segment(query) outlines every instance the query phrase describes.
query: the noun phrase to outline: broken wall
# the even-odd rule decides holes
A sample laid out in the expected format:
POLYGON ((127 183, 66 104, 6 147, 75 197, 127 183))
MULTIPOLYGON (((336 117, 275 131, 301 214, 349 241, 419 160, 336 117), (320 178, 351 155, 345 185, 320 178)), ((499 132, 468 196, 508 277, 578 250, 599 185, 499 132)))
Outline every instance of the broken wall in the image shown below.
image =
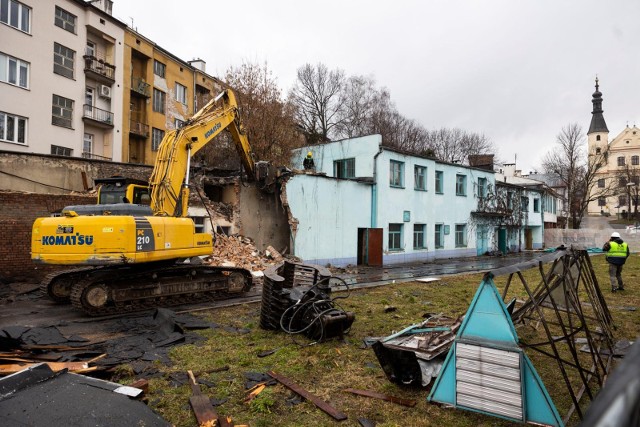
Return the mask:
POLYGON ((371 226, 371 184, 348 180, 342 180, 314 175, 301 174, 292 176, 286 184, 286 202, 291 214, 290 221, 298 223, 291 235, 292 254, 301 258, 306 262, 322 265, 329 264, 340 266, 357 263, 358 228, 367 228, 371 226))
POLYGON ((40 279, 46 274, 61 267, 51 266, 37 266, 32 262, 30 257, 32 225, 36 218, 51 216, 53 212, 58 212, 64 207, 70 205, 95 203, 95 195, 65 195, 35 194, 0 191, 0 282, 7 282, 26 279, 40 279))
POLYGON ((107 161, 93 160, 71 157, 0 151, 0 190, 22 191, 35 193, 52 194, 67 194, 71 191, 84 191, 88 188, 94 188, 94 178, 103 178, 118 175, 148 181, 153 168, 147 165, 137 165, 107 161))
POLYGON ((251 238, 254 242, 255 247, 260 250, 265 250, 268 246, 272 246, 282 254, 289 254, 293 252, 290 243, 290 227, 285 209, 282 204, 279 192, 267 193, 258 189, 255 184, 238 183, 236 186, 238 198, 234 215, 237 219, 236 223, 239 227, 239 234, 251 238))

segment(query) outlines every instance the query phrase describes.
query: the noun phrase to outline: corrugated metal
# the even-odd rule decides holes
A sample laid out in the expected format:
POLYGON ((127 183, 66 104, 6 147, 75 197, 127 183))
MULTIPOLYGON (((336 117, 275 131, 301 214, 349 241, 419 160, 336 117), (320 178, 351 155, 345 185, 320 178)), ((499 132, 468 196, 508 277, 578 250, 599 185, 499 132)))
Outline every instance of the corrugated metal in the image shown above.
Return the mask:
POLYGON ((461 343, 456 344, 456 395, 457 405, 464 406, 493 414, 509 417, 514 419, 523 420, 523 406, 520 366, 520 353, 461 343))

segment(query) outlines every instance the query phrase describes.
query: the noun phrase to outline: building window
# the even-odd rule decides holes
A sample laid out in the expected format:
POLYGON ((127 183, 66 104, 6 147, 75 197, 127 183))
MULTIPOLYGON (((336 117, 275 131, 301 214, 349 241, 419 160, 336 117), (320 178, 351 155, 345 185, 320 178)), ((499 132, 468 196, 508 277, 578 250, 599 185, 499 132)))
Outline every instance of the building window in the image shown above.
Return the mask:
POLYGON ((598 179, 598 180, 597 184, 598 188, 605 188, 605 179, 598 179))
POLYGON ((600 141, 601 140, 601 136, 599 135, 596 136, 596 141, 600 141))
POLYGON ((70 157, 72 156, 72 152, 73 150, 69 148, 55 145, 51 145, 51 154, 54 155, 65 156, 70 157))
POLYGON ((627 184, 627 178, 625 177, 620 177, 619 180, 619 184, 618 182, 619 187, 625 187, 627 184))
POLYGON ((96 55, 96 45, 95 43, 91 41, 87 41, 86 44, 85 50, 85 54, 88 56, 95 57, 96 55))
POLYGON ((514 201, 514 192, 510 191, 508 191, 507 194, 507 198, 506 203, 507 209, 513 210, 514 206, 513 207, 514 201))
POLYGON ((187 102, 187 88, 184 86, 178 83, 176 83, 176 100, 182 104, 186 104, 187 102))
POLYGON ((83 154, 92 154, 93 152, 93 146, 94 134, 84 133, 83 142, 83 154))
POLYGON ((205 231, 205 217, 191 217, 194 222, 195 230, 196 233, 204 233, 205 231))
POLYGON ((74 105, 74 101, 70 99, 53 94, 52 111, 52 124, 58 126, 72 128, 72 121, 74 105))
POLYGON ((391 160, 390 163, 390 187, 403 187, 404 181, 404 163, 402 162, 391 160))
POLYGON ((160 77, 164 78, 165 76, 166 69, 166 65, 156 60, 154 60, 154 74, 159 76, 160 77))
POLYGON ((183 127, 185 123, 185 121, 181 120, 176 118, 174 123, 175 127, 175 129, 179 129, 183 127))
POLYGON ((638 166, 640 163, 640 156, 636 155, 635 155, 631 157, 632 163, 633 166, 638 166))
POLYGON ((533 201, 533 211, 536 212, 540 212, 540 199, 538 198, 534 198, 533 201))
POLYGON ((61 75, 68 78, 74 78, 74 65, 75 51, 57 43, 54 43, 54 73, 61 75))
POLYGON ((28 88, 29 72, 29 63, 23 61, 13 57, 0 53, 0 81, 25 88, 28 88))
POLYGON ((627 201, 626 196, 619 196, 618 199, 618 206, 622 207, 626 205, 627 203, 627 201))
POLYGON ((467 245, 466 234, 466 224, 456 224, 455 227, 455 243, 456 247, 466 247, 467 245))
POLYGON ((413 249, 426 249, 425 239, 426 229, 426 224, 414 224, 413 239, 413 249))
POLYGON ((427 168, 423 166, 419 166, 415 165, 414 168, 414 186, 415 190, 426 191, 427 187, 426 179, 427 173, 427 168))
POLYGON ((487 195, 487 179, 479 176, 478 181, 478 197, 481 198, 485 198, 487 195))
POLYGON ((0 0, 0 22, 8 25, 27 33, 30 33, 30 27, 31 9, 25 5, 15 0, 0 0))
POLYGON ((27 135, 27 119, 22 117, 0 112, 0 141, 21 144, 26 145, 27 135))
POLYGON ((523 211, 527 211, 528 209, 529 202, 529 198, 525 196, 521 196, 521 210, 523 211))
POLYGON ((153 110, 154 112, 158 112, 164 114, 165 112, 165 100, 166 94, 163 92, 159 90, 154 88, 153 95, 153 110))
POLYGON ((606 198, 604 197, 599 197, 598 200, 598 206, 603 207, 601 206, 606 206, 606 198))
POLYGON ((435 171, 435 192, 438 194, 443 194, 443 171, 435 171))
POLYGON ((391 223, 393 224, 389 224, 388 243, 388 251, 398 251, 402 250, 402 234, 403 224, 395 224, 391 223))
POLYGON ((165 133, 164 131, 156 128, 152 128, 152 149, 153 151, 157 151, 164 137, 165 133))
POLYGON ((456 176, 456 195, 459 196, 466 196, 467 194, 467 189, 466 191, 467 183, 467 176, 458 174, 456 176))
POLYGON ((76 34, 76 22, 77 18, 76 16, 57 6, 56 5, 55 12, 55 19, 54 21, 55 25, 71 33, 76 34))
POLYGON ((434 235, 434 246, 436 249, 445 247, 444 246, 444 225, 442 224, 435 224, 434 235))
POLYGON ((599 147, 597 147, 595 151, 597 155, 601 154, 601 148, 599 147))
POLYGON ((619 156, 617 159, 617 165, 620 166, 625 166, 625 160, 624 156, 619 156))
POLYGON ((334 173, 334 177, 339 178, 355 178, 355 158, 350 158, 348 159, 343 159, 334 161, 333 167, 334 173))

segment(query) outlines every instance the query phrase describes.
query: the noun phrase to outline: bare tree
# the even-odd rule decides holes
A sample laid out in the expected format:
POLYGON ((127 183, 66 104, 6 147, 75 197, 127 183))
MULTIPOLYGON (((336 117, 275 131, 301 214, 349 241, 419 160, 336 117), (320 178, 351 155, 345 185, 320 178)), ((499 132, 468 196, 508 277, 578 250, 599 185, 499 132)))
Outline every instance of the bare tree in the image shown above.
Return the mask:
MULTIPOLYGON (((277 166, 289 166, 291 159, 291 149, 304 145, 304 141, 295 124, 293 106, 282 98, 281 91, 271 71, 266 63, 262 64, 245 62, 238 67, 231 66, 227 71, 225 79, 227 84, 233 88, 238 99, 241 117, 256 160, 266 160, 277 166)), ((239 158, 235 153, 235 147, 231 140, 229 135, 221 135, 221 141, 207 150, 204 154, 208 164, 214 164, 222 168, 238 167, 239 158)))
POLYGON ((330 140, 335 127, 339 124, 341 104, 340 94, 345 83, 344 71, 338 69, 330 71, 322 62, 316 65, 306 64, 297 70, 297 80, 290 93, 290 100, 296 108, 295 115, 298 124, 306 136, 309 143, 316 143, 330 140))
POLYGON ((576 229, 580 228, 580 224, 590 202, 613 195, 617 190, 617 186, 601 172, 602 167, 606 165, 606 151, 589 153, 585 152, 584 134, 579 124, 573 123, 562 128, 556 139, 558 146, 543 158, 542 166, 546 173, 555 175, 567 188, 567 194, 565 202, 568 207, 572 228, 576 229))
POLYGON ((484 135, 463 130, 459 128, 442 128, 428 132, 427 143, 434 153, 435 157, 441 160, 453 163, 457 163, 468 164, 468 157, 471 155, 486 154, 497 154, 497 150, 494 144, 484 135))
POLYGON ((336 137, 341 138, 351 138, 369 134, 371 130, 371 121, 376 103, 380 95, 375 86, 375 81, 372 77, 358 76, 351 76, 346 80, 340 95, 340 118, 336 126, 336 137))

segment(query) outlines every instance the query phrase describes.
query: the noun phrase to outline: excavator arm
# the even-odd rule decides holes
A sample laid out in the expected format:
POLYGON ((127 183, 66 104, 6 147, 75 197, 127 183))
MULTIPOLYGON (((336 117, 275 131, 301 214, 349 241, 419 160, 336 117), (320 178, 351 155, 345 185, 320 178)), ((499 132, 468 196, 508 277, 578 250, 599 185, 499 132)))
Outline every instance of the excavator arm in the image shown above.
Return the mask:
POLYGON ((237 102, 234 93, 228 88, 208 103, 199 111, 180 129, 167 132, 160 145, 155 164, 150 180, 151 205, 154 215, 161 216, 183 217, 187 216, 190 159, 197 152, 210 142, 223 130, 229 131, 235 144, 244 167, 250 180, 255 180, 255 165, 252 150, 239 115, 237 102))

